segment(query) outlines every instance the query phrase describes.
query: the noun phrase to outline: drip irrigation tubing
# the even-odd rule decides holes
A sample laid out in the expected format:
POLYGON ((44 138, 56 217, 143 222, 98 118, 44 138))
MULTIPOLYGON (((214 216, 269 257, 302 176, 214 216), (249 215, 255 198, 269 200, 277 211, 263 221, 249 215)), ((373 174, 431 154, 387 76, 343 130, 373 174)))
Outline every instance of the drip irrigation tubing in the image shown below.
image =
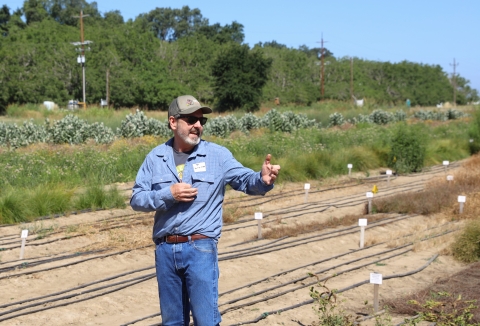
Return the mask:
POLYGON ((64 255, 60 256, 52 257, 46 259, 32 260, 39 258, 46 258, 44 257, 39 257, 31 259, 20 259, 12 261, 1 263, 0 265, 9 263, 18 262, 22 262, 19 264, 7 267, 0 268, 0 273, 8 272, 8 271, 17 269, 18 268, 25 268, 26 266, 31 267, 52 262, 56 261, 63 260, 75 257, 83 256, 91 254, 94 254, 107 251, 103 249, 101 250, 90 251, 84 252, 79 252, 72 254, 64 255))
MULTIPOLYGON (((322 212, 331 207, 339 208, 359 205, 367 201, 364 197, 358 194, 341 197, 342 203, 334 203, 339 197, 334 198, 317 202, 299 204, 291 207, 287 210, 277 209, 266 211, 263 214, 264 220, 270 216, 274 215, 276 216, 300 211, 306 208, 314 209, 319 207, 323 207, 323 210, 303 212, 296 215, 283 218, 290 218, 308 214, 322 212)), ((257 226, 254 220, 250 219, 248 220, 242 220, 231 224, 225 225, 223 233, 224 232, 232 231, 244 228, 257 226), (233 225, 244 224, 249 223, 252 225, 232 227, 228 228, 233 225)), ((418 190, 417 187, 411 184, 400 187, 402 188, 400 189, 408 187, 408 189, 377 195, 375 198, 382 198, 404 192, 411 192, 412 190, 418 190)))
MULTIPOLYGON (((222 314, 231 310, 235 310, 257 303, 278 297, 291 292, 314 285, 320 281, 324 281, 332 276, 328 276, 324 278, 313 282, 303 284, 293 289, 290 289, 270 296, 264 297, 255 301, 246 303, 239 306, 232 307, 222 311, 222 314)), ((230 304, 253 297, 256 297, 264 293, 272 291, 285 286, 303 281, 308 278, 308 276, 304 276, 273 287, 259 291, 255 291, 255 294, 250 295, 234 299, 220 305, 230 304)), ((344 265, 348 265, 362 260, 407 247, 413 245, 413 243, 409 243, 398 247, 381 252, 357 258, 347 262, 344 262, 335 266, 326 268, 314 274, 321 274, 344 265)), ((370 265, 376 263, 399 256, 413 249, 407 249, 405 251, 367 263, 342 271, 334 273, 336 276, 350 272, 370 265)), ((455 231, 446 232, 422 239, 421 241, 429 240, 455 231)))
MULTIPOLYGON (((36 273, 54 270, 59 268, 71 266, 82 263, 88 261, 96 259, 106 258, 111 256, 118 255, 135 250, 141 249, 149 247, 150 246, 145 246, 143 247, 135 248, 107 254, 88 258, 66 264, 56 266, 42 269, 39 270, 27 271, 20 273, 14 274, 12 275, 0 276, 0 280, 15 277, 36 273)), ((28 267, 28 264, 24 267, 22 265, 22 269, 28 267)))
MULTIPOLYGON (((108 294, 122 290, 126 288, 154 278, 155 273, 142 276, 124 281, 115 283, 114 285, 118 285, 123 284, 120 287, 96 294, 89 297, 83 298, 68 302, 61 303, 56 305, 45 306, 42 308, 18 314, 0 318, 0 322, 14 318, 43 311, 51 309, 65 306, 85 301, 108 294)), ((1 313, 0 312, 0 316, 12 313, 16 311, 37 306, 40 305, 44 305, 51 302, 69 299, 76 296, 81 295, 87 294, 92 292, 99 291, 105 288, 111 287, 113 285, 107 285, 94 289, 90 290, 72 294, 56 299, 43 302, 36 304, 18 308, 8 311, 1 313)))
MULTIPOLYGON (((311 299, 301 303, 287 307, 272 311, 264 313, 255 319, 253 320, 230 325, 231 326, 243 325, 256 323, 263 319, 267 318, 270 315, 277 314, 300 307, 306 305, 315 303, 313 299, 311 299)), ((432 256, 427 263, 419 268, 406 273, 396 274, 391 275, 383 277, 383 280, 394 278, 398 278, 407 276, 415 274, 422 271, 430 265, 438 256, 437 254, 432 256)), ((342 293, 365 284, 367 284, 371 281, 368 279, 339 290, 334 293, 342 293)))

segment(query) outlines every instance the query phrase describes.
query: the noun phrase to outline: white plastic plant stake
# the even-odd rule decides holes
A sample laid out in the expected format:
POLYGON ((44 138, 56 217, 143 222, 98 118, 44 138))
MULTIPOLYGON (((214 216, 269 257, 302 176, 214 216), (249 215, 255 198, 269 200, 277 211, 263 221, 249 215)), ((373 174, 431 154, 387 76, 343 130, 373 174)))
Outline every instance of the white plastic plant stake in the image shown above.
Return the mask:
POLYGON ((372 214, 372 204, 373 192, 368 192, 367 191, 366 196, 368 200, 368 214, 372 214))
POLYGON ((360 248, 364 248, 365 228, 366 225, 367 227, 367 219, 359 219, 360 233, 360 248))
POLYGON ((258 222, 258 239, 262 239, 261 226, 261 221, 263 218, 263 214, 260 212, 255 212, 254 217, 258 222))
POLYGON ((449 163, 449 161, 443 161, 444 169, 445 173, 446 173, 449 163))
POLYGON ((459 208, 459 214, 462 214, 463 212, 464 204, 466 201, 466 196, 458 196, 459 208))
POLYGON ((351 176, 351 170, 353 166, 352 164, 348 164, 347 166, 349 170, 348 175, 351 176))
POLYGON ((28 236, 28 229, 24 230, 22 230, 21 235, 22 242, 21 247, 20 255, 19 259, 22 260, 24 256, 24 255, 26 240, 28 236))
POLYGON ((370 273, 370 283, 373 284, 374 284, 374 313, 377 313, 379 305, 378 306, 379 289, 379 285, 383 284, 382 283, 382 274, 377 273, 373 272, 375 273, 370 273))
POLYGON ((392 170, 386 170, 387 180, 387 185, 391 184, 390 183, 390 177, 392 174, 392 170))
POLYGON ((308 193, 310 188, 310 184, 309 183, 305 183, 304 187, 305 193, 305 203, 309 202, 308 201, 308 193))
POLYGON ((447 179, 449 185, 449 187, 454 179, 453 175, 447 175, 446 179, 447 179))

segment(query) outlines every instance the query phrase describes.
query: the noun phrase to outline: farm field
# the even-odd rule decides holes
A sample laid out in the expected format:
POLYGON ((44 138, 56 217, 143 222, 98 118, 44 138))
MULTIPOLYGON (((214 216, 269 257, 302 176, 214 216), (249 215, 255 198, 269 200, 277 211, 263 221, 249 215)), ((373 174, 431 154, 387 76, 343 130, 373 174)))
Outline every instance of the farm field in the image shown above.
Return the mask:
MULTIPOLYGON (((287 183, 279 185, 264 197, 251 197, 229 190, 224 206, 225 211, 244 211, 237 222, 225 225, 219 245, 220 274, 219 303, 224 325, 310 325, 317 320, 308 290, 317 282, 307 273, 316 273, 321 279, 333 276, 326 284, 328 288, 339 290, 338 301, 346 312, 354 316, 364 316, 372 313, 373 286, 367 282, 372 272, 382 273, 384 279, 380 289, 380 303, 430 286, 433 282, 446 279, 468 267, 443 253, 463 223, 441 213, 429 216, 392 214, 363 215, 367 201, 365 195, 376 184, 379 191, 373 199, 409 192, 420 192, 428 182, 446 182, 444 166, 434 166, 423 173, 393 177, 389 181, 377 171, 372 171, 368 179, 362 174, 326 180, 322 182, 310 181, 311 187, 307 196, 302 183, 287 183), (258 224, 253 218, 254 212, 263 212, 262 233, 280 226, 302 225, 314 221, 326 222, 355 215, 370 220, 365 232, 365 248, 359 248, 360 230, 356 223, 275 239, 258 239, 258 224)), ((154 274, 154 246, 150 239, 153 215, 134 212, 128 208, 100 211, 17 225, 0 227, 0 321, 4 325, 156 325, 160 323, 156 280, 154 274), (19 260, 21 229, 30 229, 23 260, 19 260)), ((450 165, 448 173, 453 175, 463 169, 461 161, 450 165)), ((392 322, 396 325, 406 317, 392 314, 392 322)), ((130 194, 131 183, 118 186, 130 194)), ((361 325, 374 325, 374 320, 367 320, 361 325)), ((456 204, 449 212, 459 211, 456 204)), ((464 211, 470 210, 468 199, 464 211)))

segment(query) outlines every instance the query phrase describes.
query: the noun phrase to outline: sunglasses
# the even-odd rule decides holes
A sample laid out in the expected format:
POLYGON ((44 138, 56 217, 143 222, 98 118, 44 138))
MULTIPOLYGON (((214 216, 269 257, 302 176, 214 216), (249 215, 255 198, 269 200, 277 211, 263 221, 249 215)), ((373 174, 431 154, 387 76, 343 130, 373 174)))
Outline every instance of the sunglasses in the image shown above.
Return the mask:
POLYGON ((185 116, 180 115, 180 116, 177 117, 177 119, 184 119, 189 125, 193 125, 197 123, 197 121, 200 121, 200 124, 203 126, 207 122, 208 118, 204 117, 198 117, 185 115, 185 116))

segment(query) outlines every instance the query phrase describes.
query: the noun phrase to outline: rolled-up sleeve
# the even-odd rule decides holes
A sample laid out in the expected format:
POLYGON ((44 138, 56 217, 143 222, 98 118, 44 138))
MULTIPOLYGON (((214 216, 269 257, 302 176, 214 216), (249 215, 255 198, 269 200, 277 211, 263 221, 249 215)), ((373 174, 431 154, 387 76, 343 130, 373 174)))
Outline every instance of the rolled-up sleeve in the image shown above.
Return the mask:
POLYGON ((234 158, 230 151, 225 149, 225 156, 226 158, 223 164, 223 166, 225 173, 225 177, 226 183, 230 185, 234 189, 245 193, 251 195, 264 195, 274 187, 273 185, 266 185, 262 180, 260 172, 256 172, 251 169, 245 167, 239 162, 234 158))

